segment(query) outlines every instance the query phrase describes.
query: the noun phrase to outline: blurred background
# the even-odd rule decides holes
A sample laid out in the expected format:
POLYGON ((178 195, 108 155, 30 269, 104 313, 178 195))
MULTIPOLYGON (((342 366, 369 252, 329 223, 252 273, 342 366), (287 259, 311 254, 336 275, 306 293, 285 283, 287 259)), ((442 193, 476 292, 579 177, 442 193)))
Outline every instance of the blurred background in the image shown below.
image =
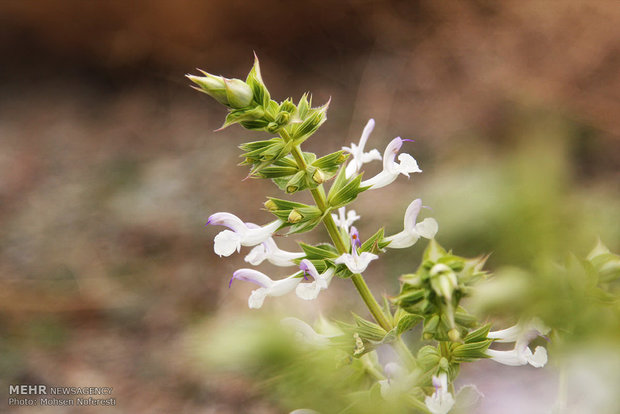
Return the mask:
MULTIPOLYGON (((384 225, 388 234, 401 230, 403 210, 418 196, 441 225, 437 240, 463 257, 491 253, 490 270, 516 266, 534 273, 540 259, 562 260, 569 251, 583 258, 599 238, 614 252, 620 249, 620 8, 616 1, 472 1, 462 2, 349 0, 340 2, 230 1, 0 1, 0 277, 0 393, 6 398, 9 383, 114 387, 118 413, 281 413, 294 409, 251 371, 217 369, 203 358, 205 348, 224 353, 254 346, 242 333, 265 324, 263 317, 293 315, 312 322, 321 312, 349 319, 351 311, 367 314, 348 281, 337 281, 316 301, 305 303, 292 296, 268 301, 259 312, 246 308, 251 285, 227 283, 233 271, 245 265, 242 254, 220 259, 212 251, 213 238, 221 229, 203 227, 209 214, 227 210, 250 222, 265 223, 272 217, 261 209, 266 195, 279 196, 273 183, 245 180, 247 168, 238 166, 239 144, 262 136, 236 127, 213 133, 223 122, 225 110, 213 100, 190 89, 184 75, 198 69, 244 79, 257 52, 264 79, 276 101, 311 91, 316 106, 331 98, 328 121, 304 148, 324 155, 356 141, 371 116, 378 123, 368 145, 381 151, 395 135, 416 140, 406 146, 425 172, 361 196, 354 207, 363 218, 358 227, 364 239, 384 225)), ((480 412, 547 412, 554 401, 556 377, 533 369, 500 367, 484 360, 481 368, 463 373, 488 396, 480 412), (498 405, 508 395, 520 403, 509 407, 498 405)), ((397 292, 399 274, 416 270, 424 242, 413 249, 393 252, 371 266, 366 277, 376 294, 397 292)), ((100 412, 96 409, 48 408, 45 412, 100 412)), ((304 240, 317 243, 327 238, 319 228, 304 240)), ((619 412, 613 398, 597 412, 619 412)), ((261 268, 273 277, 283 277, 282 268, 261 268)), ((288 237, 280 245, 293 250, 297 237, 288 237)), ((380 170, 380 162, 368 166, 366 175, 380 170)), ((618 345, 617 333, 609 334, 610 348, 618 345)), ((220 361, 243 361, 231 354, 220 361)), ((25 407, 12 412, 36 412, 25 407)))

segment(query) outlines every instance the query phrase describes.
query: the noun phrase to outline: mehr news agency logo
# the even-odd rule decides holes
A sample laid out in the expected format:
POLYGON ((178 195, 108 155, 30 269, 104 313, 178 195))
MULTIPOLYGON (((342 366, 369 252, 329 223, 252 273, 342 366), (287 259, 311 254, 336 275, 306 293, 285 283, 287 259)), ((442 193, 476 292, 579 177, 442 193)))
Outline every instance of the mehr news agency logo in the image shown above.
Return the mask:
POLYGON ((116 406, 116 398, 111 397, 113 389, 112 387, 67 387, 59 386, 53 387, 45 385, 26 385, 17 384, 13 385, 9 385, 9 390, 8 406, 106 406, 111 407, 116 406))

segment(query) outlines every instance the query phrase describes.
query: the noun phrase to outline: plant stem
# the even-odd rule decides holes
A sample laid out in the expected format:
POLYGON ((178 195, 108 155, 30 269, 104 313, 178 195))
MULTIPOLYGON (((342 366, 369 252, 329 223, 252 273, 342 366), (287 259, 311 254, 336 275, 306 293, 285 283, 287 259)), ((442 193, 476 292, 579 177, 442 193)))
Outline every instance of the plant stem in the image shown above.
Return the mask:
MULTIPOLYGON (((376 321, 381 327, 387 331, 392 330, 392 325, 389 320, 372 294, 362 275, 360 274, 354 274, 351 278, 358 292, 376 321)), ((341 254, 348 253, 346 245, 330 213, 328 213, 323 217, 323 222, 333 242, 341 254)), ((310 191, 318 208, 324 213, 327 211, 328 207, 322 186, 310 191)), ((299 146, 294 146, 291 152, 297 163, 299 168, 305 170, 307 166, 299 146)))

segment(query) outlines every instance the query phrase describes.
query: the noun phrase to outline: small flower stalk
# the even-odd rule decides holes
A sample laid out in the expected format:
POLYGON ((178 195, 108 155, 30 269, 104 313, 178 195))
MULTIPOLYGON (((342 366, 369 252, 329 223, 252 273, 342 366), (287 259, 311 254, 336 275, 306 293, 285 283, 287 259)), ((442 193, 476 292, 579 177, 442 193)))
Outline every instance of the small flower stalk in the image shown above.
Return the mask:
MULTIPOLYGON (((273 100, 261 76, 259 63, 256 59, 245 81, 217 76, 201 71, 202 76, 187 75, 197 88, 228 108, 223 128, 236 124, 248 130, 268 132, 273 137, 241 144, 242 165, 249 169, 249 178, 271 180, 282 198, 269 195, 264 203, 265 226, 248 223, 231 213, 219 212, 208 217, 207 225, 227 227, 214 236, 214 252, 220 256, 230 256, 248 246, 244 262, 257 267, 267 262, 280 268, 293 268, 292 274, 273 279, 257 269, 245 267, 234 272, 230 281, 245 281, 257 286, 248 297, 248 308, 260 309, 268 297, 280 297, 294 292, 298 300, 311 301, 330 294, 330 285, 354 286, 367 309, 368 319, 353 313, 353 322, 340 321, 331 333, 317 332, 305 322, 292 317, 284 318, 282 325, 292 330, 297 339, 308 346, 325 350, 334 347, 346 354, 345 363, 359 366, 375 388, 354 391, 357 396, 379 396, 388 404, 404 404, 403 412, 415 411, 442 414, 465 408, 458 402, 462 391, 480 396, 472 385, 455 394, 454 383, 461 365, 488 358, 505 365, 543 367, 547 362, 547 349, 541 346, 531 349, 529 345, 536 337, 548 335, 551 329, 538 319, 532 319, 504 330, 490 331, 491 325, 480 320, 465 309, 462 301, 490 275, 483 268, 488 257, 464 258, 444 249, 435 239, 439 230, 437 219, 423 217, 423 203, 419 197, 411 201, 404 214, 402 230, 381 228, 365 240, 361 240, 357 226, 363 225, 361 218, 350 205, 368 190, 377 190, 392 184, 399 177, 422 172, 415 158, 402 150, 409 140, 398 137, 391 140, 383 153, 366 147, 376 121, 369 119, 358 142, 331 154, 319 155, 302 150, 302 144, 314 135, 326 120, 329 103, 312 108, 312 97, 306 93, 299 99, 273 100), (389 260, 393 249, 408 249, 422 239, 429 240, 422 257, 412 259, 412 272, 400 276, 400 292, 379 303, 366 283, 364 274, 373 278, 374 264, 383 257, 389 260), (326 240, 318 245, 298 241, 299 251, 288 251, 277 247, 282 238, 309 232, 318 227, 325 229, 326 240), (383 161, 382 171, 370 178, 362 179, 364 165, 373 161, 383 161), (416 347, 408 347, 402 336, 415 328, 420 342, 416 347), (389 349, 397 358, 386 364, 379 364, 379 349, 389 349), (303 190, 309 192, 313 202, 307 204, 291 199, 303 190), (495 342, 515 343, 512 350, 500 350, 492 347, 495 342)), ((310 408, 293 412, 311 412, 310 408)))

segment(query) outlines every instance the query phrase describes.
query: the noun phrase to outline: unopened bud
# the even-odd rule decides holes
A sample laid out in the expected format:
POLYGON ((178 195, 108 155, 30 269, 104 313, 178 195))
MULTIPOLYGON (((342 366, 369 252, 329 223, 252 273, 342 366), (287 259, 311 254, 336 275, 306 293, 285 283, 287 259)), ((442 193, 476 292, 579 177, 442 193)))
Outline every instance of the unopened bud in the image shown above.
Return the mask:
POLYGON ((425 340, 429 340, 433 339, 434 336, 433 333, 429 332, 425 332, 424 334, 423 332, 423 339, 425 340))
POLYGON ((448 332, 448 336, 452 342, 458 342, 461 338, 459 331, 455 328, 453 328, 448 332))
POLYGON ((223 76, 215 76, 203 71, 201 71, 205 76, 201 77, 192 75, 186 75, 186 77, 199 86, 201 91, 209 95, 215 99, 221 104, 228 105, 228 100, 226 90, 226 85, 223 76))
POLYGON ((277 205, 276 204, 273 200, 269 199, 264 204, 265 208, 270 211, 274 211, 278 209, 277 205))
POLYGON ((297 223, 303 219, 303 215, 297 211, 299 210, 293 209, 290 213, 287 220, 290 223, 297 223))
POLYGON ((289 122, 290 116, 291 115, 287 112, 279 112, 276 117, 275 120, 276 123, 280 125, 285 125, 289 122))
POLYGON ((326 178, 325 174, 323 173, 321 169, 317 168, 313 175, 312 174, 312 178, 316 183, 320 184, 324 182, 325 182, 326 178))
POLYGON ((221 76, 215 76, 206 72, 200 71, 206 76, 200 76, 186 75, 190 80, 199 86, 199 90, 209 95, 221 103, 235 109, 245 108, 252 102, 253 96, 252 88, 246 83, 239 79, 228 79, 221 76))
POLYGON ((279 124, 276 122, 271 122, 267 125, 266 130, 271 133, 276 133, 280 128, 280 124, 279 124))
POLYGON ((228 104, 230 107, 238 109, 247 107, 252 102, 253 96, 253 92, 251 87, 246 83, 239 79, 224 79, 226 87, 226 93, 228 100, 228 104))

